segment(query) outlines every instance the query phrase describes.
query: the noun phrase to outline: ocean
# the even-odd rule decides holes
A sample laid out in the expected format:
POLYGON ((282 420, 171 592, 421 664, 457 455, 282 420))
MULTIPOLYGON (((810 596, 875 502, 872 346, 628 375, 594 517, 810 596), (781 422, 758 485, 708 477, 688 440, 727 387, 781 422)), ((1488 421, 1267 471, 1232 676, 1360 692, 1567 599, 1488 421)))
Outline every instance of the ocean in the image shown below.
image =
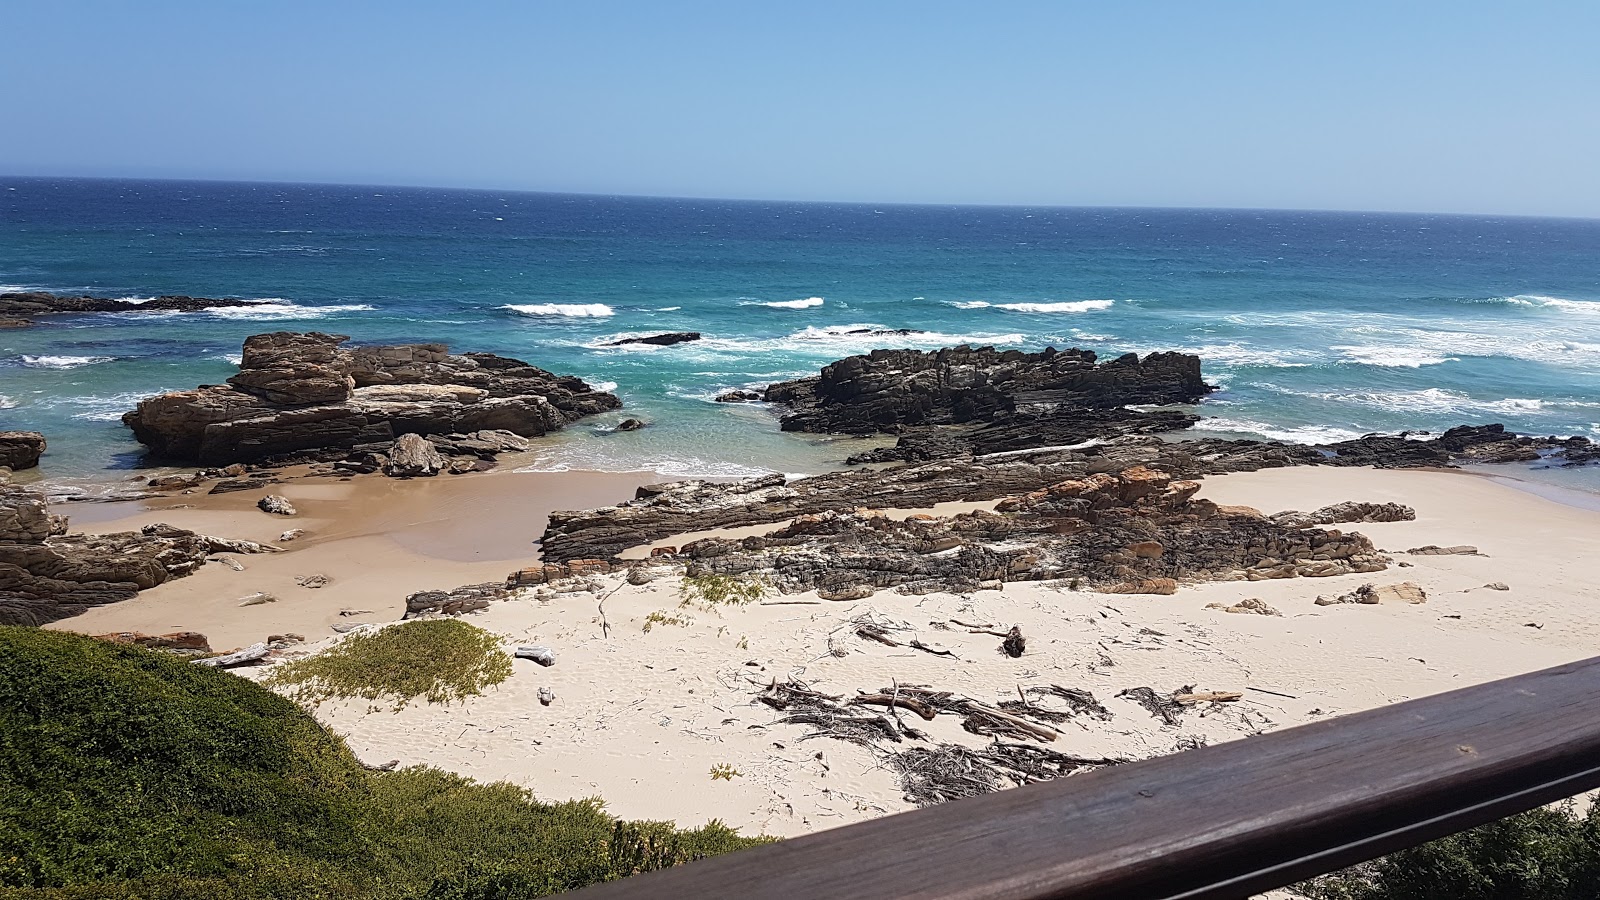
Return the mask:
MULTIPOLYGON (((228 378, 246 335, 271 330, 331 330, 363 343, 444 341, 454 349, 498 352, 617 391, 626 408, 543 441, 535 469, 658 472, 667 477, 817 472, 837 465, 857 442, 780 433, 772 409, 710 402, 718 392, 813 373, 830 360, 884 346, 931 348, 964 343, 1030 348, 1079 346, 1107 355, 1175 349, 1200 354, 1207 380, 1223 388, 1199 406, 1205 433, 1320 442, 1371 433, 1499 421, 1520 432, 1600 437, 1600 221, 1477 216, 1242 210, 867 205, 645 198, 389 187, 0 177, 0 287, 139 299, 162 294, 269 299, 270 306, 202 312, 52 316, 30 329, 0 330, 0 429, 43 430, 51 443, 43 474, 60 482, 109 483, 132 477, 142 454, 118 418, 143 396, 228 378), (703 341, 668 347, 606 345, 623 337, 700 330, 703 341), (612 430, 625 415, 651 423, 638 433, 612 430), (920 329, 902 337, 850 333, 879 329, 920 329)), ((1567 486, 1600 489, 1600 472, 1530 472, 1567 486)))

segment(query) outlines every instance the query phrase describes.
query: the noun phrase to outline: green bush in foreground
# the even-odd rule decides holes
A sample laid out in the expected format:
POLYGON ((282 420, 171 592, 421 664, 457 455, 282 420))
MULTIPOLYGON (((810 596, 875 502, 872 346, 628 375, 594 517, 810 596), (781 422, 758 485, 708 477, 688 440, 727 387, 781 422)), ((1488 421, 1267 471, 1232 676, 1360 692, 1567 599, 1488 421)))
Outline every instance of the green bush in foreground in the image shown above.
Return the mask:
POLYGON ((1297 890, 1313 900, 1592 900, 1600 895, 1600 806, 1592 807, 1586 816, 1576 816, 1572 802, 1536 809, 1375 860, 1298 886, 1297 890))
POLYGON ((680 609, 696 605, 708 611, 715 611, 717 607, 726 605, 743 606, 761 599, 770 591, 767 582, 758 577, 714 574, 700 574, 682 578, 679 589, 680 609))
POLYGON ((373 702, 388 701, 398 709, 420 696, 432 703, 445 703, 482 693, 483 688, 503 682, 513 671, 510 657, 499 647, 498 637, 477 627, 453 618, 411 621, 367 633, 355 633, 326 651, 276 667, 266 683, 285 688, 296 701, 314 706, 331 699, 361 698, 373 702))
POLYGON ((666 823, 622 822, 606 814, 598 802, 541 803, 511 784, 483 784, 421 766, 392 773, 366 772, 341 742, 295 704, 243 678, 165 655, 63 633, 0 626, 0 897, 4 900, 271 900, 353 898, 380 900, 514 900, 590 884, 755 844, 717 823, 683 832, 666 823))

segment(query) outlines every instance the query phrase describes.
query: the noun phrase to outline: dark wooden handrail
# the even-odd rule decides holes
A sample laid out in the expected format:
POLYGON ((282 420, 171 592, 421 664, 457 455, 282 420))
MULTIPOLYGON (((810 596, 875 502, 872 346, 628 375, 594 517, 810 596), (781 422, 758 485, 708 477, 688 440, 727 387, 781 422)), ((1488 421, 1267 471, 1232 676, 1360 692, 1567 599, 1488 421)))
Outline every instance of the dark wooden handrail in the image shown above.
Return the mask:
POLYGON ((1242 898, 1600 787, 1600 657, 1250 738, 903 813, 585 889, 575 896, 589 900, 729 897, 750 900, 804 900, 808 898, 1118 898, 1242 898))

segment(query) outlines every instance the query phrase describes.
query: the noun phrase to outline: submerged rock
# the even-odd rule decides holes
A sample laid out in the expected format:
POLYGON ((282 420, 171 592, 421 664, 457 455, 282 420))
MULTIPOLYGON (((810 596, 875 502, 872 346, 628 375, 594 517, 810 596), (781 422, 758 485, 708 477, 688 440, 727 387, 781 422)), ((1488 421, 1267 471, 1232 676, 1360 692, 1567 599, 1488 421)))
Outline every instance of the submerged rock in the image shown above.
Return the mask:
POLYGON ((451 355, 443 344, 343 348, 347 336, 316 333, 275 332, 246 339, 241 370, 224 385, 210 385, 146 399, 122 419, 158 459, 212 465, 266 460, 340 459, 352 451, 379 454, 401 434, 448 435, 479 443, 470 452, 488 449, 483 435, 504 432, 523 438, 543 435, 585 416, 621 407, 617 396, 595 390, 579 378, 551 374, 519 360, 482 353, 451 355))
POLYGON ((84 296, 67 296, 44 292, 0 292, 0 327, 25 327, 32 324, 28 317, 57 314, 84 313, 131 313, 165 311, 190 312, 213 308, 244 307, 255 305, 260 302, 235 299, 214 299, 183 296, 161 296, 136 304, 113 299, 84 296))
POLYGON ((702 334, 698 332, 681 332, 679 333, 666 333, 643 337, 627 338, 611 342, 606 346, 621 346, 639 344, 645 345, 668 346, 681 343, 697 341, 702 338, 702 334))

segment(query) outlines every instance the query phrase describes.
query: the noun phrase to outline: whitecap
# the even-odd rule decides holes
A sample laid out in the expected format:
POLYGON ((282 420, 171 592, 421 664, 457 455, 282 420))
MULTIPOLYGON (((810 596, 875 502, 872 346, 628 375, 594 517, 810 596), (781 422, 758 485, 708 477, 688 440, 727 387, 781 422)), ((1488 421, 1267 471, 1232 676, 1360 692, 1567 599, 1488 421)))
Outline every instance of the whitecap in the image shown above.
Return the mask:
POLYGON ((738 305, 743 306, 761 306, 778 309, 804 309, 822 306, 826 301, 821 297, 810 297, 801 299, 768 302, 751 300, 741 300, 738 305))
POLYGON ((17 405, 16 401, 11 397, 6 395, 0 394, 0 409, 4 409, 15 408, 17 405))
POLYGON ((1047 314, 1052 313, 1078 313, 1111 309, 1117 301, 1106 299, 1058 302, 1032 302, 992 303, 985 301, 958 301, 950 304, 961 309, 973 309, 992 308, 1014 312, 1047 314))
POLYGON ((555 316, 579 318, 590 317, 609 317, 616 313, 610 305, 597 303, 587 304, 569 304, 545 303, 543 304, 510 304, 499 307, 522 315, 533 316, 555 316))
POLYGON ((24 355, 20 358, 24 366, 32 368, 55 369, 68 369, 111 361, 115 358, 106 356, 24 355))
POLYGON ((1552 309, 1567 312, 1592 315, 1600 315, 1600 302, 1594 301, 1576 300, 1543 295, 1528 294, 1505 298, 1505 302, 1520 306, 1552 309))
POLYGON ((1346 428, 1325 425, 1295 426, 1280 426, 1248 420, 1219 417, 1205 418, 1194 426, 1198 431, 1249 434, 1267 439, 1293 443, 1314 444, 1329 443, 1360 438, 1366 433, 1346 428))
POLYGON ((242 354, 216 354, 207 358, 231 363, 235 366, 242 365, 242 354))
POLYGON ((588 382, 591 388, 595 391, 605 393, 615 392, 619 386, 617 382, 613 381, 598 381, 594 382, 588 382))
POLYGON ((337 313, 371 311, 375 308, 367 304, 352 304, 313 306, 304 306, 290 301, 273 298, 252 302, 251 306, 235 307, 220 307, 203 310, 198 313, 214 318, 229 320, 256 320, 267 321, 320 319, 337 313))
POLYGON ((678 311, 683 308, 680 306, 672 306, 670 307, 665 307, 656 309, 655 311, 662 312, 667 312, 678 311))
POLYGON ((1346 346, 1330 347, 1341 354, 1341 363, 1396 368, 1418 368, 1457 360, 1457 358, 1414 346, 1346 346))

